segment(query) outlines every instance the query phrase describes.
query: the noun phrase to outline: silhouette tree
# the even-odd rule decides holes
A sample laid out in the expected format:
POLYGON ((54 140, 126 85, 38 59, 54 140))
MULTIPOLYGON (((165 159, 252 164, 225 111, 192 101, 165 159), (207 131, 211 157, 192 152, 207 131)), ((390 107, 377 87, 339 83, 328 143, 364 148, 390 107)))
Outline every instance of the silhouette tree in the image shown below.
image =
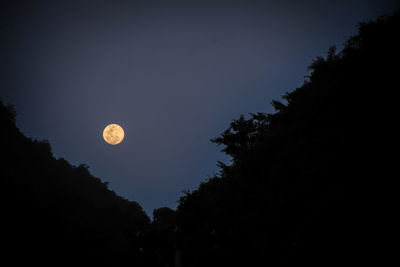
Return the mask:
POLYGON ((15 109, 11 106, 5 106, 0 101, 0 143, 2 158, 0 165, 1 169, 0 188, 0 208, 2 212, 2 219, 0 231, 2 247, 1 256, 3 262, 10 261, 13 265, 26 264, 38 264, 47 266, 58 266, 62 264, 77 265, 95 265, 124 266, 128 263, 143 266, 157 266, 158 263, 149 261, 139 252, 139 248, 144 246, 144 240, 137 234, 149 232, 150 220, 138 203, 124 199, 108 188, 108 183, 104 183, 98 178, 91 175, 88 166, 84 164, 73 166, 62 158, 54 159, 49 142, 33 140, 24 136, 15 125, 15 109))
POLYGON ((153 218, 151 232, 151 240, 149 237, 150 246, 153 252, 160 260, 164 266, 174 266, 175 262, 174 255, 177 248, 177 236, 178 232, 176 218, 176 211, 167 207, 164 207, 153 210, 153 218))
POLYGON ((337 53, 334 47, 330 48, 326 57, 317 57, 309 67, 310 74, 302 86, 283 96, 284 103, 277 101, 271 102, 276 112, 272 114, 259 113, 233 120, 228 129, 212 141, 223 146, 222 151, 232 157, 232 165, 219 163, 221 173, 202 183, 195 191, 185 193, 180 199, 177 212, 178 226, 183 232, 185 262, 190 266, 249 265, 258 263, 275 265, 288 264, 342 264, 351 260, 359 262, 361 257, 367 258, 365 254, 356 254, 367 248, 368 232, 367 215, 374 203, 370 201, 370 196, 363 194, 370 182, 368 178, 374 173, 379 177, 379 167, 377 157, 373 149, 379 147, 384 129, 383 119, 392 116, 382 111, 388 110, 385 99, 393 95, 393 88, 399 87, 395 66, 400 60, 400 42, 396 35, 400 30, 399 13, 373 21, 358 24, 359 33, 349 39, 341 52, 337 53))

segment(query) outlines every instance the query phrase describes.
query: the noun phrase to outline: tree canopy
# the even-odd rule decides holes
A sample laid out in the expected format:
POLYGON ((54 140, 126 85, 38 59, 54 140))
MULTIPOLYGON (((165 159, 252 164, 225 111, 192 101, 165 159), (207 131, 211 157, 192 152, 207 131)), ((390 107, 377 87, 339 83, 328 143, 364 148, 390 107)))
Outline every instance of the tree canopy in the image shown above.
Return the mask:
MULTIPOLYGON (((21 133, 15 124, 15 118, 16 112, 12 106, 6 106, 0 102, 0 117, 1 125, 0 138, 1 156, 0 201, 2 216, 1 238, 3 244, 2 255, 12 261, 16 266, 20 263, 39 263, 43 265, 59 266, 67 262, 74 264, 82 264, 86 261, 91 264, 101 263, 117 266, 128 258, 130 262, 135 263, 135 252, 144 245, 138 234, 148 231, 150 220, 138 203, 124 199, 108 188, 108 184, 91 175, 86 164, 73 166, 62 158, 56 159, 52 154, 50 144, 46 141, 32 140, 21 133)), ((136 255, 137 264, 140 260, 140 256, 136 255)))
POLYGON ((222 151, 232 157, 231 165, 219 163, 221 173, 202 183, 192 192, 186 191, 179 201, 178 214, 178 225, 184 233, 183 246, 188 264, 192 266, 244 265, 258 262, 271 265, 309 263, 317 263, 323 265, 356 259, 356 251, 362 248, 366 239, 365 217, 369 208, 369 196, 364 195, 363 191, 378 162, 372 148, 378 146, 380 141, 386 100, 399 85, 396 66, 400 58, 400 42, 397 36, 400 29, 398 14, 358 24, 359 33, 347 41, 342 51, 337 53, 334 47, 329 48, 326 57, 317 57, 309 67, 310 74, 301 86, 283 96, 283 101, 272 101, 276 113, 270 114, 262 113, 250 114, 249 118, 241 117, 232 121, 230 127, 212 141, 222 146, 222 151))

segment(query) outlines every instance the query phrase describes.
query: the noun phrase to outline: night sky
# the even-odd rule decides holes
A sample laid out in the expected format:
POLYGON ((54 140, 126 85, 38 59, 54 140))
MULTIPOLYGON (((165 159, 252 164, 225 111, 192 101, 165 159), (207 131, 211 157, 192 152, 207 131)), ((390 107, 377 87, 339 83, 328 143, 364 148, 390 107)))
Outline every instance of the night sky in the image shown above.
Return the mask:
POLYGON ((391 13, 399 6, 397 1, 370 0, 362 1, 185 1, 185 4, 169 1, 99 1, 0 1, 1 28, 0 61, 0 96, 3 102, 15 105, 18 111, 17 126, 28 136, 38 140, 46 139, 50 142, 55 156, 64 158, 74 165, 84 163, 90 166, 90 172, 104 181, 110 182, 110 188, 123 197, 139 202, 149 215, 154 208, 166 206, 175 208, 183 190, 193 190, 204 180, 218 171, 216 161, 230 162, 219 147, 209 141, 228 127, 231 120, 249 112, 272 112, 271 101, 300 86, 308 73, 307 68, 316 56, 325 55, 330 46, 336 45, 339 51, 347 38, 356 32, 356 23, 391 13), (125 129, 125 139, 120 145, 112 146, 104 142, 101 131, 110 123, 119 123, 125 129))

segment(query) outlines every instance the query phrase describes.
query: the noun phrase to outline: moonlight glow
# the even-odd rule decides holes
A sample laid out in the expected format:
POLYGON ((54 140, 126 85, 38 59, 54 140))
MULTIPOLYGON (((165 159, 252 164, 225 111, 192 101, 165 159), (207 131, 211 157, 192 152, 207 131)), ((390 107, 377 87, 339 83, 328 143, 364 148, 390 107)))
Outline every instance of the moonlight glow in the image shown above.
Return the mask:
POLYGON ((121 143, 124 138, 124 131, 122 127, 117 124, 111 124, 106 127, 105 128, 103 132, 103 137, 105 141, 109 144, 114 145, 121 143))

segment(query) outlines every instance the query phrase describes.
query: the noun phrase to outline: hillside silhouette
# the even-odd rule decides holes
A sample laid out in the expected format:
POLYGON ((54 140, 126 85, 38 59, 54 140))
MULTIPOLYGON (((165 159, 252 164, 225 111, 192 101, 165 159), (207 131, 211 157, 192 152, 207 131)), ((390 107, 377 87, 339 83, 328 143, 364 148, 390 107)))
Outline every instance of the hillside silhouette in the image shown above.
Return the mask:
POLYGON ((120 197, 98 178, 91 175, 86 165, 73 166, 62 158, 54 158, 48 141, 39 141, 26 137, 16 126, 16 114, 13 107, 0 103, 0 121, 1 171, 0 186, 2 262, 11 261, 13 265, 68 266, 172 266, 182 261, 184 266, 268 266, 310 264, 326 265, 356 263, 371 258, 366 254, 371 243, 371 213, 376 205, 373 194, 374 179, 381 179, 381 167, 378 162, 387 130, 384 118, 392 119, 391 108, 385 103, 399 86, 397 65, 400 58, 399 13, 359 24, 358 34, 350 38, 339 53, 331 46, 326 56, 316 58, 309 68, 310 73, 303 85, 284 95, 282 101, 273 101, 274 114, 259 113, 241 117, 232 121, 229 128, 212 141, 222 146, 222 151, 231 157, 230 165, 219 162, 220 172, 199 185, 195 191, 184 191, 176 211, 166 207, 154 210, 152 223, 138 203, 120 197))
POLYGON ((0 101, 0 142, 2 158, 1 165, 1 224, 2 262, 9 260, 15 266, 22 264, 39 264, 39 266, 83 265, 92 266, 96 264, 115 266, 128 262, 137 266, 143 266, 145 259, 147 267, 153 265, 140 251, 146 245, 142 238, 149 230, 150 220, 138 203, 124 199, 108 189, 107 184, 90 174, 86 165, 73 166, 62 158, 56 159, 52 154, 49 142, 33 140, 23 135, 15 125, 15 112, 12 106, 5 106, 0 101))
POLYGON ((399 14, 358 24, 359 33, 348 40, 340 54, 332 46, 325 57, 318 57, 309 67, 310 73, 302 86, 283 96, 283 101, 273 101, 272 104, 276 111, 272 114, 259 113, 233 120, 228 129, 212 141, 223 147, 222 151, 231 157, 231 164, 219 163, 220 173, 202 183, 194 192, 186 191, 179 201, 177 213, 179 229, 183 232, 179 239, 186 266, 240 266, 317 264, 321 266, 368 261, 377 253, 372 239, 374 230, 372 215, 377 202, 373 188, 382 175, 378 158, 383 155, 379 149, 387 136, 384 120, 391 118, 388 100, 399 86, 397 65, 400 59, 399 14))

